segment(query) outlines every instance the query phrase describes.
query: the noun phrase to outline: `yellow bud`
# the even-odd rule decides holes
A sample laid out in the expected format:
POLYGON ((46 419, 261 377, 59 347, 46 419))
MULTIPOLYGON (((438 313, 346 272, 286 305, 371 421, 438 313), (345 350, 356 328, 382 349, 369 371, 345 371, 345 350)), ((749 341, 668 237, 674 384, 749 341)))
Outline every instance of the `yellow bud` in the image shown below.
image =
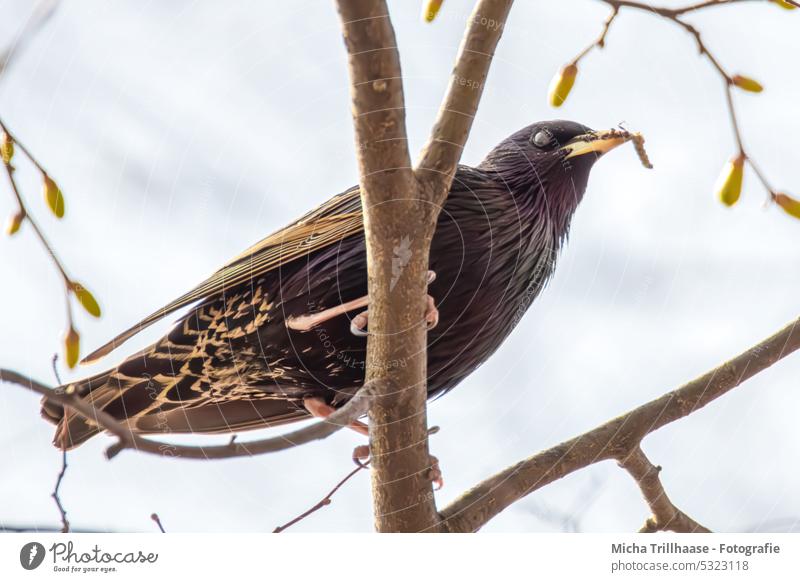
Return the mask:
POLYGON ((56 217, 61 218, 64 216, 64 198, 57 184, 48 176, 44 174, 43 191, 43 195, 48 206, 56 217))
POLYGON ((78 361, 80 350, 80 337, 76 330, 72 327, 70 327, 63 337, 66 364, 70 369, 74 368, 78 361))
POLYGON ((2 137, 0 140, 0 157, 5 164, 9 164, 14 154, 14 144, 13 140, 9 134, 3 132, 2 137))
POLYGON ((775 202, 788 214, 796 218, 800 219, 800 201, 793 198, 783 193, 778 193, 775 197, 775 202))
POLYGON ((554 107, 560 107, 565 101, 574 84, 578 71, 577 65, 573 64, 569 64, 561 68, 559 72, 553 78, 550 84, 548 98, 550 105, 554 107))
POLYGON ((101 317, 101 310, 95 298, 82 284, 75 282, 70 282, 70 288, 81 305, 88 313, 95 317, 101 317))
POLYGON ((6 227, 6 234, 10 236, 15 234, 20 228, 22 223, 26 216, 24 211, 20 210, 15 213, 9 217, 6 227))
POLYGON ((436 17, 443 3, 443 0, 425 0, 423 3, 422 13, 422 17, 425 22, 431 23, 436 17))
POLYGON ((738 201, 741 194, 743 179, 743 174, 745 155, 739 154, 728 161, 718 179, 716 185, 716 191, 719 198, 726 206, 733 206, 738 201))
POLYGON ((733 75, 732 80, 733 84, 742 89, 750 92, 759 93, 763 91, 763 86, 758 82, 751 78, 745 76, 739 75, 733 75))
POLYGON ((783 8, 788 10, 792 10, 796 8, 796 6, 787 2, 784 0, 769 0, 772 2, 783 8))

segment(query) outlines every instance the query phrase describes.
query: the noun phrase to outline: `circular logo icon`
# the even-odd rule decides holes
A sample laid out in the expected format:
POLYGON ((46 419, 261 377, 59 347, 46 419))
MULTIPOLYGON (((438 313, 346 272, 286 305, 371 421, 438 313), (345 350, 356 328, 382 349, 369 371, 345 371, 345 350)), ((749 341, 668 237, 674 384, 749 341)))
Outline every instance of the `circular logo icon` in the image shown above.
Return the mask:
POLYGON ((20 552, 20 562, 23 568, 27 570, 32 570, 40 566, 44 559, 46 552, 44 546, 37 542, 29 542, 23 546, 20 552))

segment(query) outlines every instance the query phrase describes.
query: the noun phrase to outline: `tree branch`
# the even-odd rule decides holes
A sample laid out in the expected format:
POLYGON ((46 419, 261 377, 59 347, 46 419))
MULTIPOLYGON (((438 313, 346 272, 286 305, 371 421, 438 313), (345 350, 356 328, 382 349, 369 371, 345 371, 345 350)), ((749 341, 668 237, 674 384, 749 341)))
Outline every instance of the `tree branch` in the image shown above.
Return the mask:
POLYGON ((701 408, 800 348, 800 318, 770 337, 727 362, 679 388, 622 415, 590 431, 519 462, 486 479, 465 493, 440 512, 445 530, 453 532, 476 531, 508 506, 536 490, 571 473, 600 461, 613 459, 623 461, 640 446, 642 439, 652 432, 701 408))
MULTIPOLYGON (((670 8, 652 5, 632 0, 599 0, 612 8, 612 13, 605 23, 603 31, 598 40, 591 44, 585 49, 572 61, 574 65, 595 47, 602 47, 610 25, 617 15, 621 8, 637 9, 648 12, 666 19, 674 23, 692 35, 697 45, 700 54, 706 57, 723 81, 725 93, 725 100, 738 152, 748 162, 772 201, 776 201, 779 193, 770 183, 753 159, 745 150, 742 134, 734 102, 733 87, 737 85, 736 78, 727 71, 720 63, 716 56, 710 51, 705 43, 699 30, 694 26, 683 20, 681 16, 711 7, 748 1, 751 0, 707 0, 677 8, 670 8)), ((800 7, 800 3, 793 0, 787 1, 796 7, 800 7)))
POLYGON ((15 383, 41 395, 47 399, 72 409, 117 437, 118 441, 107 449, 106 456, 110 460, 126 448, 161 456, 203 460, 222 459, 276 452, 326 438, 365 414, 377 389, 378 381, 368 383, 358 390, 348 402, 324 420, 286 434, 271 438, 241 443, 232 440, 226 445, 199 447, 180 445, 156 441, 142 437, 132 432, 129 427, 87 401, 64 390, 54 390, 28 377, 10 370, 0 369, 0 381, 15 383))
POLYGON ((428 141, 421 153, 416 172, 418 177, 436 184, 433 201, 438 206, 444 202, 470 131, 482 94, 496 47, 502 34, 513 0, 478 1, 471 15, 459 51, 447 91, 428 141))
POLYGON ((710 530, 701 525, 673 505, 666 493, 659 477, 661 467, 654 466, 638 445, 634 450, 620 461, 620 466, 626 470, 635 480, 651 510, 653 515, 646 520, 645 524, 638 532, 643 533, 653 533, 659 531, 671 531, 683 533, 711 533, 710 530))
POLYGON ((426 477, 428 457, 426 406, 426 333, 424 322, 427 264, 430 236, 420 219, 427 211, 419 196, 407 146, 402 76, 394 32, 385 0, 337 0, 349 62, 353 121, 356 138, 367 253, 369 300, 369 334, 365 367, 367 380, 383 379, 386 383, 370 408, 370 450, 373 461, 372 483, 375 526, 378 531, 419 531, 437 521, 431 483, 426 477))
POLYGON ((384 0, 337 0, 349 62, 353 119, 356 138, 367 251, 369 290, 369 332, 366 367, 366 380, 384 379, 387 383, 370 408, 370 446, 376 530, 386 532, 416 532, 438 527, 438 520, 431 483, 426 411, 427 341, 425 317, 429 250, 439 212, 469 132, 495 48, 512 1, 508 0, 483 0, 478 3, 464 38, 445 100, 428 143, 421 157, 420 171, 413 172, 407 145, 402 77, 395 36, 384 0), (481 17, 492 18, 501 25, 490 27, 481 24, 481 17))

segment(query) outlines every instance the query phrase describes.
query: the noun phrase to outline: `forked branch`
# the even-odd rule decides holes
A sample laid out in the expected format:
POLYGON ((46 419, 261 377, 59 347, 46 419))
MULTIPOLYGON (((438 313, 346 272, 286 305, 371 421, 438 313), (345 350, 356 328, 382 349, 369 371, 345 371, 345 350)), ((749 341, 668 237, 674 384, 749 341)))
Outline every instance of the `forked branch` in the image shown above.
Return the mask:
MULTIPOLYGON (((440 512, 446 530, 456 532, 476 531, 511 504, 550 483, 578 470, 604 460, 616 460, 636 475, 647 477, 643 470, 644 462, 635 453, 647 435, 670 423, 693 413, 800 348, 800 318, 775 334, 727 362, 679 388, 622 415, 592 430, 521 461, 505 469, 476 485, 440 512)), ((654 508, 650 505, 662 525, 668 514, 660 505, 654 508)), ((652 493, 652 481, 646 481, 648 489, 652 493)))
POLYGON ((637 483, 652 513, 640 530, 640 533, 653 533, 659 531, 671 531, 685 533, 710 533, 710 530, 701 525, 675 506, 669 498, 660 479, 661 467, 653 465, 638 445, 630 453, 620 460, 620 466, 626 470, 637 483))

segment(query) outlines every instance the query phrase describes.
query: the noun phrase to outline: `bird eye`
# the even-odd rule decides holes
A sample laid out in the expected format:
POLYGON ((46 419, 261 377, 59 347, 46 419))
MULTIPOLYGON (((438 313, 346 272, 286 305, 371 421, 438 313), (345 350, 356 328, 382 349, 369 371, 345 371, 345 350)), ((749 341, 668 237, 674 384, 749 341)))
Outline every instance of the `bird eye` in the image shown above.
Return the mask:
POLYGON ((532 143, 539 148, 543 148, 550 144, 552 140, 552 136, 547 132, 543 130, 536 133, 533 138, 532 143))

